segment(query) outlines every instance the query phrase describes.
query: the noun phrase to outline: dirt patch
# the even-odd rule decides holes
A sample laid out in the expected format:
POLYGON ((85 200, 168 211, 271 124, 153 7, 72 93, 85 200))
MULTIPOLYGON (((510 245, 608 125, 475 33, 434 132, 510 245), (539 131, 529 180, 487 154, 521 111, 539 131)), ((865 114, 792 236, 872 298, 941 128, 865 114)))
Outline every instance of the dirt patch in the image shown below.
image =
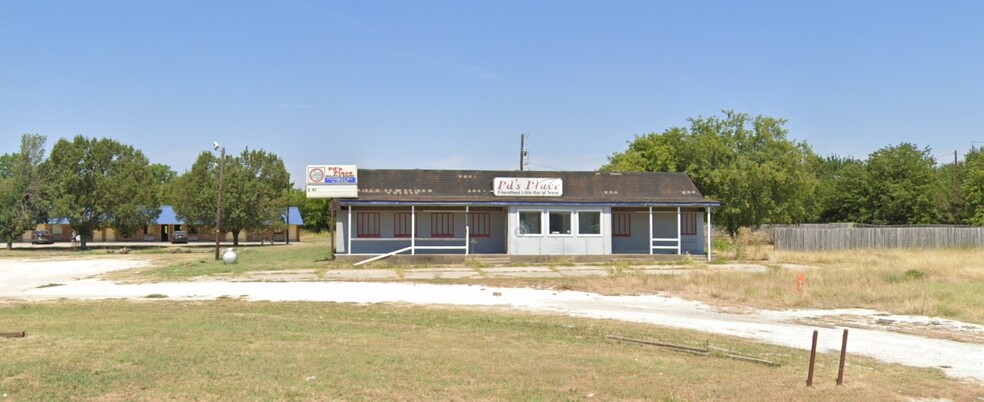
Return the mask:
POLYGON ((917 317, 891 315, 880 313, 869 315, 835 315, 805 318, 796 321, 806 324, 833 327, 864 328, 890 331, 939 339, 944 339, 968 343, 984 344, 984 326, 930 317, 917 317))

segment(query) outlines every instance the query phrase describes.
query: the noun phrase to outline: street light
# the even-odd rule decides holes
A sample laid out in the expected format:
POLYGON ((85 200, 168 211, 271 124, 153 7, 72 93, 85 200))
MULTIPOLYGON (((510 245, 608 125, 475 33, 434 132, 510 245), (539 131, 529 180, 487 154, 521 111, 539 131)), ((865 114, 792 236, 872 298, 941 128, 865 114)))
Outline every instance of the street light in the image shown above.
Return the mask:
POLYGON ((215 260, 220 260, 220 241, 219 237, 221 232, 220 228, 221 222, 221 208, 223 188, 224 165, 225 147, 220 148, 219 143, 213 141, 213 149, 216 151, 221 151, 220 154, 218 183, 217 200, 217 209, 215 229, 215 260))

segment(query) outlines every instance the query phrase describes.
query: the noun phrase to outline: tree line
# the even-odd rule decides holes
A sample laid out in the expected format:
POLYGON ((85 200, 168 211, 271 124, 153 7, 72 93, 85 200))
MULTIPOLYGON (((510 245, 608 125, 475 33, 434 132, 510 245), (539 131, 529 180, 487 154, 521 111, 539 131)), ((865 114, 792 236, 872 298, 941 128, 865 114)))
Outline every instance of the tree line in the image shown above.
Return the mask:
MULTIPOLYGON (((0 236, 10 250, 14 241, 36 225, 63 218, 79 236, 83 250, 93 231, 111 227, 124 237, 132 236, 159 217, 162 203, 172 205, 177 216, 188 225, 215 231, 218 183, 219 158, 210 152, 201 152, 191 170, 179 175, 165 164, 151 164, 141 151, 111 139, 76 136, 71 140, 61 139, 54 144, 49 155, 45 155, 46 137, 36 134, 23 134, 18 152, 0 156, 0 236)), ((233 234, 234 244, 238 244, 240 233, 285 225, 282 218, 291 199, 291 183, 283 161, 275 154, 247 148, 238 155, 226 155, 224 165, 221 230, 233 234)))
POLYGON ((715 211, 715 221, 733 235, 739 228, 773 224, 848 222, 894 225, 925 224, 961 224, 984 225, 984 156, 979 149, 970 149, 963 160, 948 164, 937 164, 929 149, 905 142, 876 150, 862 160, 848 157, 817 155, 807 143, 788 139, 785 119, 725 111, 722 116, 688 118, 689 127, 672 127, 661 132, 635 136, 625 151, 612 154, 602 171, 686 172, 704 196, 721 201, 721 207, 715 211))

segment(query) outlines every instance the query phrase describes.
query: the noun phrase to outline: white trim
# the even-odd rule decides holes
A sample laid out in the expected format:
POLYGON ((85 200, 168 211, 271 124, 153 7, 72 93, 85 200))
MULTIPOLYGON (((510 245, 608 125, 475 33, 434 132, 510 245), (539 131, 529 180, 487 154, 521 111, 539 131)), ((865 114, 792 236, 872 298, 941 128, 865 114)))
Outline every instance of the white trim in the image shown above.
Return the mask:
POLYGON ((682 221, 682 216, 681 207, 677 207, 677 223, 676 227, 677 231, 677 253, 678 255, 682 254, 682 227, 681 229, 682 221))
POLYGON ((415 255, 416 246, 415 248, 416 230, 416 214, 415 205, 411 205, 411 255, 415 255))
POLYGON ((711 247, 712 243, 711 234, 712 236, 711 217, 712 215, 710 207, 705 207, 707 215, 707 248, 706 252, 707 256, 707 260, 709 263, 712 259, 712 251, 711 247))
POLYGON ((652 238, 653 240, 653 207, 650 206, 649 209, 648 220, 649 228, 649 232, 648 237, 650 240, 648 246, 649 244, 649 254, 652 255, 653 253, 652 238))
POLYGON ((464 219, 465 229, 465 256, 469 255, 470 242, 470 226, 469 228, 470 220, 470 211, 469 206, 465 205, 465 215, 464 219))

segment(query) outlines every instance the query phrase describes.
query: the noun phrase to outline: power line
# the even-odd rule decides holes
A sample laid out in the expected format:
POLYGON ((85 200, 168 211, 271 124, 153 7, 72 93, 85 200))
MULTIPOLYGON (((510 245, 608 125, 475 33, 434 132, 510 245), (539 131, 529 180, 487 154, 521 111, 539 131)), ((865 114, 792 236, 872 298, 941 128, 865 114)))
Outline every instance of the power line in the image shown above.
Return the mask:
POLYGON ((545 165, 540 164, 532 162, 527 162, 527 164, 541 167, 555 170, 560 171, 568 171, 565 169, 556 167, 545 165))

